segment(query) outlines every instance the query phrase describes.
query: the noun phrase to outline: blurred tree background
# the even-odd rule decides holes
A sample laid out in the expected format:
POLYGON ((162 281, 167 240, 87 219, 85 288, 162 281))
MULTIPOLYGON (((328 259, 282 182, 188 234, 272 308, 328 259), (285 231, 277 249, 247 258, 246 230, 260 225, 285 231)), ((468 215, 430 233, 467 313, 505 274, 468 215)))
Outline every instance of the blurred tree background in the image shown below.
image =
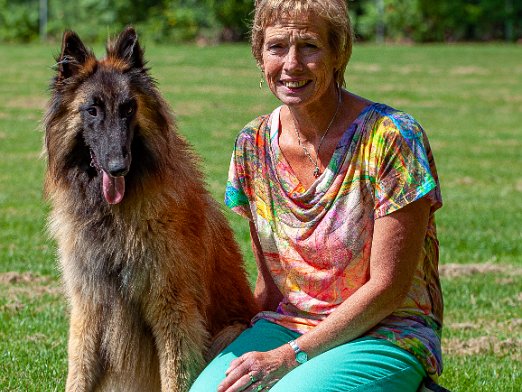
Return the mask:
MULTIPOLYGON (((154 42, 198 41, 207 43, 248 40, 248 28, 254 0, 33 0, 0 0, 0 42, 28 42, 40 39, 59 40, 64 29, 69 28, 79 32, 84 39, 92 41, 104 41, 108 34, 116 33, 129 23, 138 28, 142 37, 154 42)), ((349 0, 349 4, 358 40, 429 42, 506 40, 513 41, 522 40, 522 0, 349 0)))

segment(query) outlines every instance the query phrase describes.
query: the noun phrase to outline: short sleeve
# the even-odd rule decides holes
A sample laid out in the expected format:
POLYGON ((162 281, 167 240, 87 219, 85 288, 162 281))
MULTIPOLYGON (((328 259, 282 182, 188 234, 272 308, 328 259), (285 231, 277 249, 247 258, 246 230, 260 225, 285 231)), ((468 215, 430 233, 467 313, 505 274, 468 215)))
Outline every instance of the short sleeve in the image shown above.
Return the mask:
POLYGON ((373 147, 374 151, 375 185, 374 194, 376 218, 389 214, 425 196, 430 200, 433 211, 439 208, 442 204, 441 194, 434 161, 427 137, 421 126, 408 114, 401 112, 396 112, 382 118, 376 126, 374 133, 373 147))
POLYGON ((239 134, 236 140, 230 163, 225 194, 225 205, 241 216, 252 221, 251 203, 253 203, 254 188, 253 190, 255 169, 259 164, 259 154, 256 149, 254 139, 260 126, 264 122, 264 117, 260 117, 245 126, 239 134))
POLYGON ((238 214, 248 219, 252 219, 249 205, 249 201, 243 188, 243 182, 240 174, 242 170, 238 170, 239 163, 239 159, 237 155, 237 145, 233 151, 229 169, 228 177, 225 194, 225 205, 238 214))

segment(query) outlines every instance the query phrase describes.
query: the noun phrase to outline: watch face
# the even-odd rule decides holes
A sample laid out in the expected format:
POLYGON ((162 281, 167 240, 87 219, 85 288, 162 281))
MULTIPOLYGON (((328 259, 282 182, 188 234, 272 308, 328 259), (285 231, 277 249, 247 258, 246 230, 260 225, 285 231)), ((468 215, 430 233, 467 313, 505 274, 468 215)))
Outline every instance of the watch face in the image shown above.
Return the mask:
POLYGON ((307 353, 302 351, 300 351, 300 352, 296 354, 296 361, 301 364, 307 362, 308 358, 307 353))

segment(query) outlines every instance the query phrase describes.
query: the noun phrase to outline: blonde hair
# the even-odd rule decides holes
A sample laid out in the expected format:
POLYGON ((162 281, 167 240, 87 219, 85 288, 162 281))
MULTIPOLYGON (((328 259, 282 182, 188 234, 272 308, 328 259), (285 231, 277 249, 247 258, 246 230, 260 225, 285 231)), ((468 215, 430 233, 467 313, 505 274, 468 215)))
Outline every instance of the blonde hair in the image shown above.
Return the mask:
POLYGON ((339 86, 345 86, 344 73, 352 52, 353 35, 353 31, 350 19, 348 13, 348 8, 346 0, 256 0, 254 17, 251 30, 251 47, 253 55, 256 60, 258 65, 262 66, 262 56, 264 40, 264 32, 266 28, 284 17, 297 17, 304 14, 313 14, 318 16, 326 22, 328 27, 328 41, 332 52, 338 56, 340 63, 339 68, 335 70, 335 79, 339 86))

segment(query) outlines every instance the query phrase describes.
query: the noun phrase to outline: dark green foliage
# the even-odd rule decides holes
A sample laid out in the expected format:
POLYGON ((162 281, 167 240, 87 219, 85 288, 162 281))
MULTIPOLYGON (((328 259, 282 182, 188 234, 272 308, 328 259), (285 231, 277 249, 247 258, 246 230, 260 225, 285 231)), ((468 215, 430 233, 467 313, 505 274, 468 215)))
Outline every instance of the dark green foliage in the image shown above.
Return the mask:
POLYGON ((20 0, 14 1, 4 0, 0 0, 0 41, 14 41, 25 42, 35 40, 38 36, 38 20, 39 16, 38 9, 38 3, 33 0, 20 0))
POLYGON ((358 16, 356 20, 356 30, 359 36, 365 39, 374 39, 380 22, 384 24, 385 38, 393 40, 409 40, 420 42, 440 41, 501 40, 513 41, 522 38, 522 2, 517 0, 367 0, 352 3, 358 3, 358 16), (379 1, 383 6, 383 14, 379 14, 379 1))
POLYGON ((224 26, 223 37, 228 40, 239 40, 248 38, 249 25, 253 8, 253 0, 227 0, 223 1, 217 0, 210 0, 213 6, 216 18, 221 25, 224 26))
MULTIPOLYGON (((253 1, 249 0, 105 0, 78 0, 74 1, 56 0, 48 0, 48 12, 47 37, 59 40, 64 29, 68 28, 73 29, 88 41, 104 41, 108 33, 114 35, 127 25, 132 24, 140 30, 140 34, 153 41, 192 41, 198 39, 209 41, 245 39, 248 28, 248 22, 253 6, 253 1)), ((40 0, 0 0, 0 41, 28 41, 37 40, 39 33, 39 12, 40 0)))
MULTIPOLYGON (((49 38, 59 40, 64 28, 73 28, 85 39, 92 41, 104 41, 108 33, 115 35, 126 25, 131 24, 138 28, 141 36, 151 41, 159 42, 200 41, 207 42, 248 40, 248 28, 252 15, 254 0, 78 0, 74 1, 58 0, 48 0, 48 17, 47 34, 49 38)), ((514 41, 522 38, 522 0, 348 0, 350 11, 353 18, 357 37, 361 40, 374 40, 380 27, 384 39, 396 41, 407 40, 416 42, 478 40, 501 40, 514 41)), ((0 0, 0 41, 32 41, 39 37, 39 0, 0 0)))

